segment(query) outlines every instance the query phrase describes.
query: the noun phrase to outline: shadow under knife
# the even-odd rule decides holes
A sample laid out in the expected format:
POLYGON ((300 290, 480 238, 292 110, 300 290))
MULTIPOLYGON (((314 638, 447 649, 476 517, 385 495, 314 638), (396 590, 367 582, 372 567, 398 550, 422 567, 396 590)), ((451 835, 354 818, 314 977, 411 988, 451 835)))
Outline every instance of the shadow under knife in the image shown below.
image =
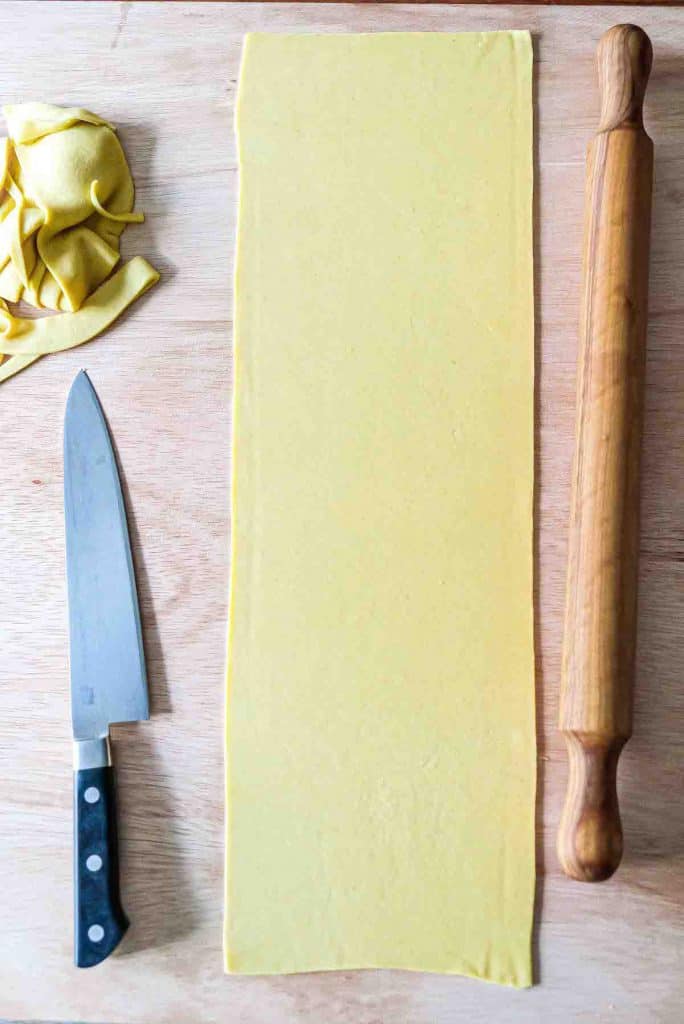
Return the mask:
MULTIPOLYGON (((163 762, 159 757, 151 723, 125 723, 113 727, 114 762, 117 773, 122 900, 131 924, 119 952, 123 956, 151 947, 159 948, 179 940, 197 927, 198 921, 180 823, 174 810, 173 793, 165 780, 163 762)), ((138 530, 115 442, 112 438, 126 511, 140 610, 147 671, 151 719, 173 712, 160 634, 138 530)))

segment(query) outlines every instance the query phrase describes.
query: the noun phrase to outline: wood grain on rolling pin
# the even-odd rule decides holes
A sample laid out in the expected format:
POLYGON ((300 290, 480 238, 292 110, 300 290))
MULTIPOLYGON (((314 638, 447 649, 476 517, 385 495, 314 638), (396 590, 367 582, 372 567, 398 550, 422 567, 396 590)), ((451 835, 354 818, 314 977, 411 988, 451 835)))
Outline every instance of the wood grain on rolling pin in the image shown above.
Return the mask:
POLYGON ((598 62, 602 104, 600 128, 588 151, 584 251, 584 266, 578 371, 577 441, 571 510, 566 614, 560 719, 569 754, 569 786, 557 844, 563 870, 577 879, 596 881, 611 876, 622 856, 622 834, 616 789, 617 762, 622 747, 631 735, 635 647, 639 532, 639 472, 643 409, 653 146, 643 127, 642 106, 652 60, 651 42, 642 30, 632 26, 616 26, 604 35, 598 48, 598 62))

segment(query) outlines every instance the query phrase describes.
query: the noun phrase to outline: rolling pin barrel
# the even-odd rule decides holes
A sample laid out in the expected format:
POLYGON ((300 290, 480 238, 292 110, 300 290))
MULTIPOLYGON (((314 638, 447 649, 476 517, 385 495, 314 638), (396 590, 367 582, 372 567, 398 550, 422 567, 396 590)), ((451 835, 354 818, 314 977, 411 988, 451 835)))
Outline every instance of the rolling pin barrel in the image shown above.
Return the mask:
POLYGON ((598 62, 601 97, 601 122, 588 151, 582 300, 578 362, 577 437, 572 489, 565 629, 561 685, 560 728, 565 737, 569 756, 568 790, 558 836, 558 855, 564 871, 573 878, 592 882, 608 878, 616 869, 622 856, 622 833, 616 788, 617 764, 621 749, 631 735, 639 534, 639 468, 643 407, 653 146, 643 127, 642 106, 652 60, 651 44, 646 34, 636 26, 622 25, 611 28, 599 42, 598 62))

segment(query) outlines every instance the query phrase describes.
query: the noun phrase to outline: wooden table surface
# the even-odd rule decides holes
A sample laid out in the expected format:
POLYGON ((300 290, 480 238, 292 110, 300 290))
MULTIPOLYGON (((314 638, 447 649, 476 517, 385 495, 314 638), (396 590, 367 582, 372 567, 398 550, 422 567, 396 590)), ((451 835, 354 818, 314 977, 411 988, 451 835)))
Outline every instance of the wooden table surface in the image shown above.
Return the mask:
POLYGON ((0 3, 2 102, 35 99, 88 106, 119 125, 148 221, 125 231, 124 251, 146 255, 162 272, 162 282, 105 336, 80 349, 45 359, 0 387, 2 454, 0 520, 0 872, 0 1018, 141 1024, 422 1024, 595 1021, 680 1022, 684 997, 684 804, 682 644, 684 625, 684 9, 196 4, 0 3), (232 122, 242 34, 250 29, 316 31, 531 28, 535 36, 537 137, 538 493, 539 921, 535 943, 538 985, 520 993, 457 977, 377 971, 253 979, 223 976, 221 956, 223 845, 223 683, 228 561, 232 271, 237 177, 232 122), (652 36, 656 58, 645 111, 657 151, 645 435, 638 675, 634 737, 623 755, 620 778, 627 855, 617 877, 597 888, 571 882, 559 872, 553 846, 567 769, 556 725, 570 464, 573 445, 575 371, 585 147, 598 119, 593 57, 598 37, 612 22, 638 20, 652 36), (111 422, 126 482, 150 676, 152 720, 114 730, 119 771, 124 898, 133 924, 119 954, 91 972, 72 967, 71 766, 62 508, 61 426, 66 393, 79 367, 88 368, 111 422))

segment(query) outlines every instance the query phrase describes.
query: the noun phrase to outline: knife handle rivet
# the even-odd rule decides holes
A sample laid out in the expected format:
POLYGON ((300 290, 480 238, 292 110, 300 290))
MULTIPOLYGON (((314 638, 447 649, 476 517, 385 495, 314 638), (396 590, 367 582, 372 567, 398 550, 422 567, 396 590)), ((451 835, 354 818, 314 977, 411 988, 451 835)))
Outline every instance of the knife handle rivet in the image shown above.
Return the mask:
POLYGON ((84 793, 84 797, 86 801, 90 804, 94 804, 99 800, 100 796, 100 792, 97 787, 91 786, 86 789, 84 793))
POLYGON ((92 854, 86 858, 86 866, 89 871, 95 872, 99 871, 102 866, 102 858, 96 854, 92 854))
POLYGON ((88 929, 88 938, 93 942, 98 943, 103 939, 104 935, 104 930, 102 926, 98 924, 93 924, 88 929))

